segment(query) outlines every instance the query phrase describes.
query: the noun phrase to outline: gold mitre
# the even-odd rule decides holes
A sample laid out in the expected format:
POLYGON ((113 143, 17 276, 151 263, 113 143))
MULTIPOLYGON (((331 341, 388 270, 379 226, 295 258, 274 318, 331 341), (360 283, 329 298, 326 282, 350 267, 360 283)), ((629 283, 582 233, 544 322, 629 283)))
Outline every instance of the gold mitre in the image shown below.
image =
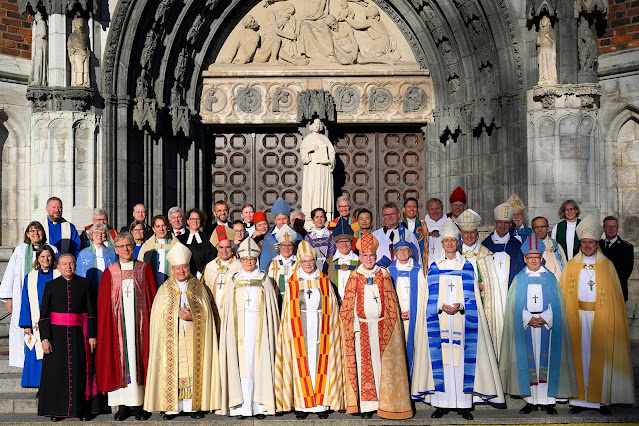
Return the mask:
POLYGON ((253 239, 249 237, 243 240, 240 244, 237 250, 238 255, 240 259, 253 257, 254 258, 259 258, 261 251, 258 245, 253 239))
POLYGON ((526 207, 522 200, 514 193, 508 198, 507 202, 513 209, 514 210, 520 210, 522 211, 526 209, 526 207))
POLYGON ((281 244, 282 242, 287 241, 295 243, 297 238, 297 232, 293 228, 288 225, 284 225, 276 232, 275 237, 277 242, 281 244))
POLYGON ((589 214, 577 225, 576 230, 577 235, 579 240, 586 239, 590 239, 598 241, 603 233, 603 229, 601 225, 597 219, 593 215, 589 214))
POLYGON ((188 265, 190 262, 192 254, 189 248, 184 245, 180 243, 176 243, 169 251, 166 256, 168 261, 171 266, 182 265, 188 265))
POLYGON ((457 223, 461 231, 473 231, 477 230, 481 222, 481 217, 478 213, 471 209, 467 209, 457 217, 457 223))
POLYGON ((447 238, 454 238, 460 241, 459 234, 459 229, 455 223, 451 218, 447 218, 446 220, 440 229, 439 234, 442 239, 447 238))
POLYGON ((499 221, 511 221, 514 213, 513 207, 508 203, 503 203, 494 208, 494 220, 499 221))
POLYGON ((299 244, 297 248, 297 257, 300 261, 301 260, 305 257, 311 257, 317 260, 317 253, 313 247, 312 248, 311 244, 304 240, 302 240, 299 244))

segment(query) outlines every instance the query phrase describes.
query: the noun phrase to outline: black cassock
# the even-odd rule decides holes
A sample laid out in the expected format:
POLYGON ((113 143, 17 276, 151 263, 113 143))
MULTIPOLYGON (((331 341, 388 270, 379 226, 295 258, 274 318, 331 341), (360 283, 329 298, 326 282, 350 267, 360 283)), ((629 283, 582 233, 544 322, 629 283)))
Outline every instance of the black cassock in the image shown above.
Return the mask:
POLYGON ((99 400, 97 396, 97 383, 94 372, 93 359, 88 343, 88 338, 97 338, 96 308, 95 299, 88 279, 76 275, 69 281, 62 277, 55 278, 45 286, 41 307, 41 317, 39 324, 41 339, 48 339, 52 347, 52 353, 44 355, 43 361, 38 409, 38 415, 56 417, 87 417, 99 411, 99 400))
POLYGON ((191 241, 191 244, 187 244, 190 233, 188 232, 177 237, 180 242, 188 247, 192 253, 190 264, 190 273, 195 276, 197 271, 203 274, 205 268, 208 263, 217 257, 217 250, 210 242, 210 234, 200 232, 199 235, 202 242, 198 243, 194 236, 191 241))

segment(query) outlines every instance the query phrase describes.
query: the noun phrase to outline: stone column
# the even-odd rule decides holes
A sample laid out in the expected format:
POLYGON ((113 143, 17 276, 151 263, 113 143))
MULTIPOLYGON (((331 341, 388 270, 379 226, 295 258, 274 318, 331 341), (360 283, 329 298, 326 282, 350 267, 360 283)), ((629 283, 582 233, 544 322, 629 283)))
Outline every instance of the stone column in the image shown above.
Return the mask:
POLYGON ((66 15, 62 14, 53 14, 48 17, 49 41, 49 86, 54 87, 56 86, 63 87, 67 85, 67 50, 66 46, 67 40, 66 15))

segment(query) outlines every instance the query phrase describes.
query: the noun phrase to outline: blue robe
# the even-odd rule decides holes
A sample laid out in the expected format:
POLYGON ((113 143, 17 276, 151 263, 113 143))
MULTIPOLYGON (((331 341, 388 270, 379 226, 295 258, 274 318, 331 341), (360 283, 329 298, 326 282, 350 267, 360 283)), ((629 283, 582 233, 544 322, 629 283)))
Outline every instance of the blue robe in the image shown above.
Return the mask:
POLYGON ((70 234, 69 249, 67 253, 62 251, 63 242, 61 239, 61 223, 66 221, 65 219, 61 219, 57 224, 53 224, 47 217, 48 230, 47 234, 48 244, 54 245, 58 250, 57 259, 62 254, 69 253, 77 258, 79 254, 81 246, 81 240, 76 228, 73 224, 70 223, 70 234))
POLYGON ((510 286, 514 278, 525 266, 523 255, 520 250, 521 244, 513 235, 513 231, 509 230, 510 238, 507 244, 497 244, 493 242, 492 238, 493 232, 482 242, 482 245, 489 249, 493 253, 505 251, 510 257, 510 265, 508 285, 510 286))
MULTIPOLYGON (((417 315, 417 308, 419 292, 419 287, 418 274, 422 273, 422 269, 419 265, 419 263, 413 263, 413 268, 409 271, 401 271, 402 272, 408 272, 410 280, 410 291, 409 326, 408 335, 406 341, 406 351, 408 364, 409 380, 411 376, 413 368, 414 342, 414 337, 417 315)), ((395 260, 387 268, 393 282, 394 287, 397 288, 397 282, 400 271, 397 269, 397 260, 395 260)))
MULTIPOLYGON (((90 280, 94 296, 98 294, 99 285, 103 270, 101 270, 94 265, 94 261, 96 257, 95 253, 91 250, 93 243, 91 243, 91 246, 82 250, 78 256, 76 274, 90 280)), ((105 269, 118 260, 118 258, 114 250, 109 247, 103 246, 103 257, 105 265, 105 269)))
MULTIPOLYGON (((29 350, 25 343, 24 347, 25 351, 25 358, 21 384, 22 387, 39 387, 42 368, 42 361, 36 358, 36 348, 29 350)), ((25 276, 23 284, 22 297, 19 322, 19 327, 24 328, 32 328, 31 309, 28 294, 28 276, 25 276)), ((46 282, 53 280, 53 271, 51 270, 46 274, 39 271, 37 284, 38 296, 38 303, 41 305, 46 282)))
MULTIPOLYGON (((274 225, 266 234, 262 242, 262 248, 259 260, 259 268, 262 270, 267 270, 273 258, 278 255, 277 241, 273 232, 277 228, 274 225)), ((298 232, 296 242, 296 247, 302 239, 302 237, 298 232)))
POLYGON ((522 224, 519 228, 515 229, 513 229, 513 234, 514 236, 518 236, 522 238, 522 242, 530 235, 533 233, 532 229, 529 227, 524 223, 522 223, 522 224))

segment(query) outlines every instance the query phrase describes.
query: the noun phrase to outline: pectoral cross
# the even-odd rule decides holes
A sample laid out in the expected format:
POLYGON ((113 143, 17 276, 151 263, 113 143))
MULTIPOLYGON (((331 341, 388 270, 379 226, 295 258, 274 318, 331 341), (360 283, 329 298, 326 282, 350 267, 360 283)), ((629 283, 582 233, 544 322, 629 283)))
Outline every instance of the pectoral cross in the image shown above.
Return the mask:
POLYGON ((590 291, 593 291, 593 287, 595 284, 595 283, 592 279, 587 282, 587 283, 590 287, 590 291))
POLYGON ((250 304, 250 303, 252 300, 250 296, 250 294, 249 294, 246 300, 246 302, 250 304))
POLYGON ((538 296, 536 295, 534 295, 533 298, 535 303, 537 303, 538 296))
POLYGON ((374 294, 373 293, 373 298, 377 304, 379 304, 378 299, 378 297, 374 294))
POLYGON ((311 288, 307 289, 307 295, 309 299, 310 299, 310 298, 312 294, 312 290, 310 289, 311 288))
POLYGON ((219 288, 217 289, 221 291, 223 286, 224 286, 224 281, 220 281, 218 284, 218 286, 219 288))
POLYGON ((451 292, 453 292, 455 286, 454 285, 452 282, 452 280, 448 286, 449 287, 451 292))
POLYGON ((499 269, 502 269, 503 264, 501 260, 499 262, 499 269))
POLYGON ((410 285, 407 285, 403 288, 405 288, 405 292, 407 296, 408 295, 410 291, 410 285))
POLYGON ((130 288, 128 287, 126 287, 125 293, 127 298, 130 297, 130 288))

